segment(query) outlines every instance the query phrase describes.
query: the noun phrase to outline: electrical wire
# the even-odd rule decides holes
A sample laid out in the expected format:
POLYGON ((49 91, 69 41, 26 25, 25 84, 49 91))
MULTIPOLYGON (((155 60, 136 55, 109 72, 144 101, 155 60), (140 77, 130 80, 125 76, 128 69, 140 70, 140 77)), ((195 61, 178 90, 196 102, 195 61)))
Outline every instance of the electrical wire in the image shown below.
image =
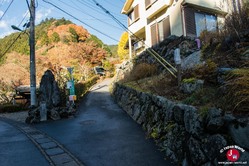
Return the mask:
MULTIPOLYGON (((61 11, 55 10, 52 11, 60 15, 61 15, 65 14, 61 11)), ((50 8, 43 6, 40 2, 39 6, 43 7, 45 9, 49 9, 50 11, 50 8)), ((60 17, 54 17, 52 18, 58 19, 62 18, 60 17)))
POLYGON ((109 4, 109 5, 114 7, 120 9, 120 7, 116 5, 113 4, 115 3, 110 3, 113 2, 113 0, 110 0, 112 1, 110 2, 106 2, 109 0, 104 1, 109 4))
POLYGON ((53 6, 59 10, 63 12, 73 18, 85 25, 99 33, 117 42, 120 42, 118 40, 108 35, 103 32, 102 32, 90 25, 84 22, 71 14, 64 10, 52 3, 45 0, 43 0, 44 2, 49 4, 53 6))
POLYGON ((136 35, 131 31, 130 31, 128 27, 127 27, 122 23, 112 14, 106 9, 95 0, 92 0, 95 4, 103 10, 106 14, 110 15, 111 19, 112 18, 123 28, 131 35, 132 35, 140 41, 142 41, 144 45, 148 48, 147 51, 163 66, 164 66, 165 69, 175 77, 177 76, 164 64, 166 64, 170 67, 176 72, 177 72, 177 69, 174 67, 161 56, 155 51, 146 44, 141 38, 136 35))
POLYGON ((29 12, 27 10, 23 18, 19 24, 18 27, 20 27, 24 20, 27 16, 29 12))
POLYGON ((7 12, 11 5, 13 4, 14 0, 12 0, 5 11, 4 12, 0 19, 0 22, 4 16, 7 12))
POLYGON ((28 1, 29 0, 26 0, 27 5, 30 13, 31 13, 30 5, 28 1))
POLYGON ((25 33, 26 32, 21 32, 16 38, 9 46, 5 51, 0 57, 1 58, 4 56, 15 43, 21 35, 25 33))
MULTIPOLYGON (((135 35, 133 32, 128 29, 128 27, 127 27, 121 22, 112 14, 106 9, 95 0, 92 0, 96 5, 97 6, 99 7, 107 14, 118 24, 126 31, 133 35, 135 35)), ((138 37, 137 37, 138 39, 140 38, 138 37)))
POLYGON ((83 1, 77 0, 78 2, 88 7, 94 11, 100 14, 104 14, 103 13, 96 9, 96 8, 92 6, 92 4, 87 3, 88 1, 87 2, 83 1))
MULTIPOLYGON (((95 4, 88 1, 81 0, 77 0, 78 2, 82 4, 87 6, 94 11, 100 14, 104 14, 103 13, 96 9, 95 4)), ((120 20, 125 19, 120 17, 119 17, 120 20)))
MULTIPOLYGON (((9 46, 0 57, 1 58, 6 54, 15 43, 19 38, 22 34, 26 33, 26 28, 24 31, 19 34, 16 38, 9 46)), ((26 17, 27 17, 28 13, 28 10, 19 24, 18 27, 20 27, 20 26, 23 22, 26 17)))
MULTIPOLYGON (((93 18, 96 20, 97 20, 105 24, 110 26, 111 27, 121 30, 123 30, 121 28, 113 25, 102 20, 87 13, 82 11, 82 10, 79 9, 75 7, 70 5, 71 4, 66 3, 61 0, 59 0, 59 1, 68 6, 80 12, 93 18)), ((71 1, 75 6, 76 4, 71 1)))

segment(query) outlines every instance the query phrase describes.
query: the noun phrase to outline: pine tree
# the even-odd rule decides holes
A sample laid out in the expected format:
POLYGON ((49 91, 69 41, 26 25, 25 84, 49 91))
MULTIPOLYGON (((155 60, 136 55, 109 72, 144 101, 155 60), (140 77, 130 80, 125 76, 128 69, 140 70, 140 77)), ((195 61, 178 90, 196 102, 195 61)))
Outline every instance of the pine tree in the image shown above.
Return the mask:
POLYGON ((51 43, 52 42, 58 43, 60 41, 60 37, 58 33, 54 32, 52 35, 50 41, 51 39, 51 43))

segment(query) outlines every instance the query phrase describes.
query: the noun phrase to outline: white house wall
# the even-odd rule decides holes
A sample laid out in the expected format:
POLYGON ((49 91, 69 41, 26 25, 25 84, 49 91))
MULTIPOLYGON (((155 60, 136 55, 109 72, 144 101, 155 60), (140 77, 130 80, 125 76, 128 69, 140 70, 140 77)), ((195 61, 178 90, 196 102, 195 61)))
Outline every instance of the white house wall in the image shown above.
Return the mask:
MULTIPOLYGON (((172 6, 169 7, 164 14, 157 18, 155 18, 155 20, 149 23, 146 27, 146 44, 149 46, 151 46, 151 33, 150 29, 151 25, 155 23, 155 22, 159 22, 165 18, 169 16, 170 20, 170 24, 171 34, 172 35, 180 36, 183 35, 183 26, 182 21, 181 6, 181 2, 178 1, 177 3, 173 3, 172 6)), ((184 0, 180 0, 182 1, 184 0)))
POLYGON ((199 6, 206 7, 204 8, 218 9, 220 8, 224 0, 185 0, 185 3, 188 3, 193 4, 199 6))
POLYGON ((171 34, 174 35, 179 36, 183 35, 184 31, 183 33, 183 20, 181 8, 181 1, 177 1, 179 2, 173 4, 169 9, 168 11, 169 11, 168 15, 170 15, 170 20, 171 30, 171 34))
POLYGON ((141 3, 141 0, 134 0, 133 5, 132 3, 132 8, 134 8, 138 3, 139 5, 139 19, 135 22, 131 23, 130 27, 129 25, 129 30, 133 32, 134 33, 138 32, 139 31, 146 26, 146 17, 144 17, 145 15, 145 3, 141 3))
MULTIPOLYGON (((211 13, 214 11, 218 12, 222 10, 225 14, 228 10, 227 1, 230 1, 228 0, 158 0, 148 8, 146 9, 144 0, 134 0, 130 9, 131 11, 138 3, 139 5, 139 19, 131 24, 130 23, 129 30, 131 31, 135 34, 136 34, 140 33, 142 29, 145 29, 145 44, 150 47, 151 45, 151 30, 150 28, 153 23, 158 22, 169 16, 170 20, 170 29, 171 35, 181 36, 182 35, 186 35, 185 28, 184 29, 185 25, 184 26, 185 21, 183 15, 184 14, 182 8, 183 5, 191 5, 195 8, 196 7, 201 10, 204 9, 211 12, 211 13), (160 11, 160 14, 157 13, 160 11)), ((223 19, 217 15, 217 21, 221 23, 223 19)))

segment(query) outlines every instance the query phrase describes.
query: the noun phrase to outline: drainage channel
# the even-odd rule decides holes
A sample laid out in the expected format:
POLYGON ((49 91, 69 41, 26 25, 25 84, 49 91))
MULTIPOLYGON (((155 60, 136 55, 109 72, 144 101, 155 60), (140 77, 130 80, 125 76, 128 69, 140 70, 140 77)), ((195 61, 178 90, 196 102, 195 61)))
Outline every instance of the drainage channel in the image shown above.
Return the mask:
POLYGON ((44 133, 29 125, 4 118, 0 118, 0 120, 2 120, 7 123, 14 126, 27 136, 36 146, 41 152, 48 161, 51 166, 84 166, 84 164, 73 155, 65 148, 58 142, 44 133))

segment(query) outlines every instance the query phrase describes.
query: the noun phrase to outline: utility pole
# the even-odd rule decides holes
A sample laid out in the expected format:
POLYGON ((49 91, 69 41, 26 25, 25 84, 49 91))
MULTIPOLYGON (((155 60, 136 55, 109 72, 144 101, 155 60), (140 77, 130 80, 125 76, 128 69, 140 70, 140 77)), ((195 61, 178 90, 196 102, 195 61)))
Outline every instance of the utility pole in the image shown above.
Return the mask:
POLYGON ((36 69, 35 52, 35 0, 30 0, 30 8, 29 6, 30 14, 30 39, 29 37, 30 43, 30 91, 31 107, 35 107, 37 105, 36 88, 36 69))

